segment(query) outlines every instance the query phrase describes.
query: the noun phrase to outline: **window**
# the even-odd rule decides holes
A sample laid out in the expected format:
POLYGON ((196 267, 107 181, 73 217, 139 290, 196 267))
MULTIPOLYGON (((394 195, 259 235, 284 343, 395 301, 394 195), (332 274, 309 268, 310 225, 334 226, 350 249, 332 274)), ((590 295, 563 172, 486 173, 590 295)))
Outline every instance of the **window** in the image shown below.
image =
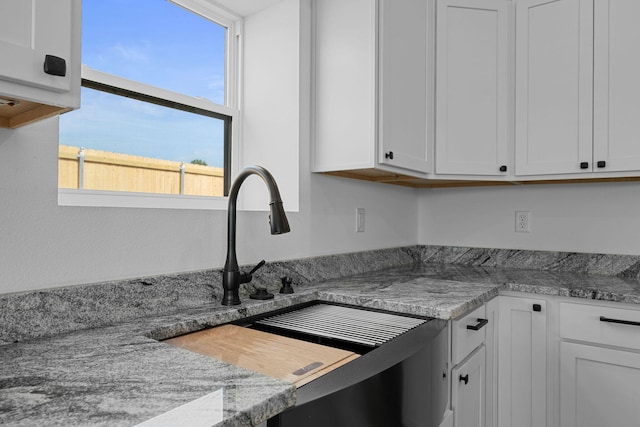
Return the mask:
POLYGON ((235 101, 237 35, 234 27, 235 17, 222 14, 201 0, 135 0, 83 0, 82 73, 81 109, 60 116, 59 179, 59 200, 69 200, 79 195, 104 196, 113 192, 158 194, 165 196, 224 196, 229 189, 233 121, 237 116, 235 101))

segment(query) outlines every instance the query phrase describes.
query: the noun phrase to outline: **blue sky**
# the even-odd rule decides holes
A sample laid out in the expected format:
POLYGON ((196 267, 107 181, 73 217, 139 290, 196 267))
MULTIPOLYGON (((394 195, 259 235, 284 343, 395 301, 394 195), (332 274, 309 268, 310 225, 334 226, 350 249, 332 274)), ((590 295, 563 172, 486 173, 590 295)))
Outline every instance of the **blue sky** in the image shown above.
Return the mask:
MULTIPOLYGON (((165 0, 83 0, 82 63, 101 71, 189 95, 202 97, 222 105, 224 97, 224 57, 225 29, 165 0)), ((221 121, 82 88, 81 109, 61 116, 60 143, 142 156, 188 162, 196 158, 202 159, 212 166, 222 166, 223 156, 222 136, 223 130, 221 121)))

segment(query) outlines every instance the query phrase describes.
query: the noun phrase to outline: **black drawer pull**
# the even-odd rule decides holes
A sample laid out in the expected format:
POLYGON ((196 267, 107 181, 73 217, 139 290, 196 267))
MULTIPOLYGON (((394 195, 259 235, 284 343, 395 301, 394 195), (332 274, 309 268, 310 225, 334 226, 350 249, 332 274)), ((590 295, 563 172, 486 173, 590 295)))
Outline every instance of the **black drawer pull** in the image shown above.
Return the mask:
POLYGON ((477 324, 473 325, 467 325, 466 328, 470 330, 478 331, 479 330, 487 324, 488 324, 488 319, 483 319, 479 318, 478 320, 477 318, 477 324))
POLYGON ((604 316, 600 316, 600 321, 605 322, 615 323, 629 325, 636 326, 640 326, 640 322, 616 319, 608 318, 604 316))
POLYGON ((465 385, 468 384, 469 379, 469 375, 468 374, 466 375, 460 375, 459 377, 459 381, 464 382, 465 385))
POLYGON ((542 308, 540 304, 533 304, 533 311, 536 312, 541 312, 542 310, 542 308))

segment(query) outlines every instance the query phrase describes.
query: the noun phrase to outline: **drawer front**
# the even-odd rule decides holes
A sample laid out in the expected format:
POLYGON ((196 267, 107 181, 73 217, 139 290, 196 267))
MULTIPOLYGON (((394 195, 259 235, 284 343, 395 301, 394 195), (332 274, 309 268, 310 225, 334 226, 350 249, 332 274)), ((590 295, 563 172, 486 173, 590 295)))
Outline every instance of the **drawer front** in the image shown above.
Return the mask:
POLYGON ((595 305, 588 305, 568 303, 561 303, 560 308, 560 336, 564 339, 569 339, 640 350, 640 310, 628 309, 595 305))
POLYGON ((453 321, 452 334, 452 360, 454 365, 459 363, 468 356, 471 352, 485 341, 485 335, 487 321, 485 304, 482 306, 458 319, 453 321))

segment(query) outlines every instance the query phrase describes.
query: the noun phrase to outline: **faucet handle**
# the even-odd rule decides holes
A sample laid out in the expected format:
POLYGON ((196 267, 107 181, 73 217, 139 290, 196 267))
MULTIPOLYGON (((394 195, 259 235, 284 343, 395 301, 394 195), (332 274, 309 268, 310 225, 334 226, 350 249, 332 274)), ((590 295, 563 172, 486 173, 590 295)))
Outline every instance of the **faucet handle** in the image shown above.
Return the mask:
POLYGON ((251 281, 252 279, 252 275, 259 269, 263 266, 265 265, 265 260, 261 260, 250 272, 246 273, 240 273, 240 276, 239 283, 247 283, 251 281))
POLYGON ((265 260, 262 260, 248 273, 250 276, 263 266, 265 265, 265 260))

